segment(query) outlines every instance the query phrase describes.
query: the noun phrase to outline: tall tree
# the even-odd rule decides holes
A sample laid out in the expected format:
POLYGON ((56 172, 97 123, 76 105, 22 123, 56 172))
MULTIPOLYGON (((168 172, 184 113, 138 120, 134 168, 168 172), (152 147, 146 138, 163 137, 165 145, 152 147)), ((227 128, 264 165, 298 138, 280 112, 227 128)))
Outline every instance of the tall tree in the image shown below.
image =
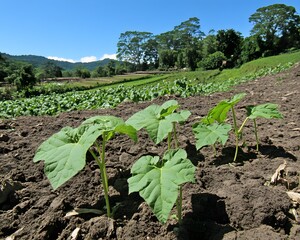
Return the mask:
POLYGON ((218 31, 216 36, 217 44, 217 50, 223 53, 229 62, 230 60, 233 67, 236 64, 237 60, 240 56, 241 49, 241 45, 243 38, 240 33, 232 29, 228 29, 230 30, 220 30, 218 31))
POLYGON ((62 68, 61 68, 54 63, 55 62, 49 61, 43 66, 44 73, 44 77, 47 78, 62 77, 62 68))
MULTIPOLYGON (((255 13, 250 16, 249 21, 254 24, 254 25, 251 31, 251 35, 259 35, 265 43, 265 51, 273 51, 275 54, 283 50, 281 49, 276 49, 281 37, 283 36, 287 37, 288 34, 297 35, 300 34, 298 30, 300 29, 300 17, 296 13, 296 11, 294 7, 283 4, 275 4, 257 9, 255 13), (297 31, 290 31, 295 29, 297 31)), ((298 38, 296 35, 296 40, 298 38)), ((295 38, 295 36, 292 37, 295 38)))
POLYGON ((170 31, 163 33, 160 34, 155 37, 158 44, 159 51, 160 50, 173 50, 177 48, 176 44, 175 43, 175 33, 172 29, 172 31, 170 31))
POLYGON ((90 78, 91 74, 89 70, 81 66, 78 66, 75 70, 74 76, 75 75, 76 77, 85 78, 83 79, 87 78, 90 78))
POLYGON ((193 17, 181 23, 172 30, 161 34, 155 37, 158 43, 159 55, 159 65, 165 67, 174 67, 175 65, 179 68, 189 67, 193 71, 196 67, 198 62, 201 57, 201 47, 202 49, 201 41, 204 35, 204 34, 200 29, 200 21, 197 17, 193 17))
POLYGON ((188 20, 183 22, 179 25, 174 27, 175 40, 177 43, 176 45, 180 48, 192 48, 198 45, 199 41, 203 38, 204 34, 200 29, 200 21, 198 18, 194 17, 193 18, 189 18, 188 20))
POLYGON ((209 32, 202 41, 203 47, 203 57, 206 57, 211 54, 217 51, 218 51, 218 44, 216 35, 214 30, 210 30, 209 32))
POLYGON ((21 90, 30 88, 34 86, 36 84, 37 80, 34 74, 34 70, 32 65, 28 64, 24 65, 21 65, 20 68, 14 69, 12 73, 8 76, 6 77, 6 81, 7 81, 16 85, 17 89, 17 90, 21 90))
POLYGON ((178 52, 174 50, 171 50, 167 49, 165 50, 160 50, 159 53, 159 66, 164 69, 166 68, 166 69, 175 67, 176 62, 178 54, 178 52))
POLYGON ((240 63, 243 63, 254 60, 258 58, 262 55, 262 48, 263 42, 259 35, 254 35, 252 36, 246 37, 243 41, 241 49, 241 52, 240 63))
POLYGON ((149 32, 129 31, 124 32, 126 33, 121 33, 119 40, 117 44, 118 49, 117 50, 117 57, 119 60, 126 61, 136 64, 138 67, 142 64, 144 59, 146 58, 145 53, 147 46, 148 41, 153 38, 153 34, 149 32))
POLYGON ((143 47, 144 51, 143 59, 143 63, 148 65, 154 68, 157 68, 158 66, 159 57, 158 54, 158 43, 155 38, 156 37, 152 37, 146 41, 143 47))
POLYGON ((1 55, 1 52, 0 54, 0 82, 4 81, 4 80, 7 76, 8 75, 6 70, 8 63, 7 63, 5 58, 1 55))

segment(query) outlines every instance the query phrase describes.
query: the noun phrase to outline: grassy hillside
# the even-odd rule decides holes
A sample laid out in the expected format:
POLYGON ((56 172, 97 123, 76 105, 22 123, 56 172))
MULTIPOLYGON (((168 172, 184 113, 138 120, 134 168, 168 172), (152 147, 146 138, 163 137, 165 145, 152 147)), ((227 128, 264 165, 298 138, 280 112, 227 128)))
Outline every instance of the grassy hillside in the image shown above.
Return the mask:
POLYGON ((244 64, 239 68, 219 70, 200 71, 173 73, 166 79, 171 81, 178 79, 186 78, 193 81, 200 82, 206 82, 211 81, 215 82, 218 81, 222 81, 230 79, 236 79, 243 78, 247 76, 252 75, 261 70, 264 69, 277 67, 279 65, 284 65, 288 63, 293 63, 300 62, 300 51, 296 51, 298 52, 283 54, 276 56, 267 57, 258 59, 244 64))

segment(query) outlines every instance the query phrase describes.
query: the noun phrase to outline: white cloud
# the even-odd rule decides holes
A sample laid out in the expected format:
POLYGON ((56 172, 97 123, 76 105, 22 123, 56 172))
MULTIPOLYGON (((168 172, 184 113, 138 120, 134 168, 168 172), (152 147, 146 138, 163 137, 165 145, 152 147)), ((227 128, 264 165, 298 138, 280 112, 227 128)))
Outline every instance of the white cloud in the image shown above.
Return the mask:
POLYGON ((117 59, 116 54, 105 54, 99 59, 102 60, 107 58, 116 60, 117 59))
POLYGON ((90 62, 97 61, 97 57, 95 56, 85 56, 87 57, 82 57, 80 60, 80 62, 86 63, 90 62))
POLYGON ((72 59, 63 58, 59 57, 52 56, 46 57, 49 59, 60 61, 64 61, 73 63, 78 62, 87 63, 99 60, 103 60, 109 58, 107 59, 112 59, 116 60, 117 59, 116 54, 102 54, 104 55, 100 58, 99 59, 95 56, 89 56, 83 57, 78 61, 76 61, 72 59))
POLYGON ((74 63, 75 63, 75 60, 71 59, 62 58, 53 56, 48 56, 47 58, 52 60, 63 61, 74 63))

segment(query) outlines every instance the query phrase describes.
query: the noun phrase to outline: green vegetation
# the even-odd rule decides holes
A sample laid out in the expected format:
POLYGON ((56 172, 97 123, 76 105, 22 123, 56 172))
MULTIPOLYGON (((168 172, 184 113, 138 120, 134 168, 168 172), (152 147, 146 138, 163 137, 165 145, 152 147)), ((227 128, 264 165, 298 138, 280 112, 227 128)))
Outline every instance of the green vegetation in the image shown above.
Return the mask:
POLYGON ((211 109, 205 117, 198 123, 194 124, 193 129, 195 136, 197 140, 196 146, 197 150, 206 145, 211 145, 215 146, 216 141, 220 141, 224 145, 228 138, 228 134, 231 129, 231 125, 224 123, 228 120, 227 116, 229 111, 233 112, 232 113, 233 121, 233 126, 236 144, 235 153, 233 161, 236 161, 239 145, 239 141, 242 137, 243 128, 249 119, 253 120, 254 124, 254 131, 256 139, 256 146, 257 152, 259 149, 259 142, 258 138, 257 129, 256 118, 265 118, 269 119, 274 118, 282 118, 281 114, 278 110, 278 105, 270 103, 262 104, 255 106, 247 106, 247 116, 239 128, 237 125, 237 120, 234 106, 239 103, 245 96, 245 93, 235 94, 230 100, 221 100, 215 107, 211 109))
POLYGON ((181 149, 173 150, 166 151, 162 159, 157 156, 151 156, 149 155, 141 157, 131 168, 132 177, 128 178, 129 188, 129 193, 135 192, 139 192, 141 197, 147 202, 160 222, 165 223, 168 219, 171 211, 177 199, 177 218, 179 222, 182 220, 182 196, 181 185, 187 182, 194 182, 195 167, 187 158, 187 154, 185 150, 181 149))
POLYGON ((279 112, 277 104, 267 103, 266 104, 262 104, 255 106, 248 106, 247 109, 247 117, 246 117, 238 131, 238 134, 242 134, 242 131, 244 126, 248 120, 253 120, 255 137, 256 137, 256 150, 259 151, 259 143, 257 126, 256 121, 257 118, 276 119, 278 119, 283 118, 282 114, 279 112))
POLYGON ((129 193, 135 192, 139 192, 141 197, 147 202, 159 220, 164 223, 168 220, 169 215, 177 199, 177 218, 180 223, 182 219, 182 191, 181 184, 188 182, 194 182, 195 168, 187 157, 187 153, 183 149, 179 149, 176 127, 176 123, 183 123, 187 120, 191 113, 187 110, 183 110, 179 112, 175 111, 179 108, 178 102, 174 100, 170 100, 160 106, 154 104, 134 114, 126 122, 138 130, 145 128, 151 138, 157 145, 167 138, 168 146, 168 150, 160 161, 159 156, 143 156, 133 165, 131 171, 132 177, 128 179, 129 187, 129 193), (174 148, 172 148, 172 140, 174 143, 174 148))
POLYGON ((117 55, 119 59, 133 63, 136 70, 144 70, 158 68, 163 70, 174 69, 187 69, 194 71, 199 66, 205 69, 215 69, 220 67, 229 68, 240 66, 242 64, 261 57, 272 56, 294 49, 299 49, 300 43, 300 17, 297 13, 294 7, 283 4, 275 4, 257 9, 249 18, 249 22, 253 23, 253 28, 251 29, 250 36, 245 38, 238 32, 233 29, 212 31, 206 36, 201 30, 200 20, 196 17, 192 17, 176 26, 172 30, 156 35, 150 32, 136 31, 129 31, 120 34, 117 55))
MULTIPOLYGON (((107 217, 113 217, 109 200, 108 189, 108 180, 106 171, 105 152, 107 142, 117 134, 124 134, 137 142, 137 131, 145 128, 154 144, 160 144, 167 138, 167 149, 162 157, 149 155, 142 156, 133 165, 131 169, 132 176, 128 179, 129 193, 136 192, 146 201, 160 222, 165 223, 169 218, 170 214, 176 202, 177 213, 176 217, 180 225, 182 221, 182 184, 195 181, 195 174, 196 168, 188 158, 185 150, 179 148, 176 126, 178 124, 184 124, 191 114, 188 110, 178 111, 179 107, 178 102, 174 100, 170 100, 160 105, 153 104, 134 114, 125 122, 120 118, 112 116, 97 116, 87 119, 78 128, 65 127, 42 143, 37 150, 33 159, 34 163, 43 160, 45 164, 44 171, 52 186, 55 190, 73 177, 85 167, 87 151, 89 151, 99 167, 103 186, 107 217)), ((236 161, 239 140, 244 126, 249 119, 254 120, 255 135, 258 149, 256 118, 282 118, 277 105, 270 103, 247 107, 248 113, 240 128, 237 127, 237 121, 234 106, 244 98, 244 92, 234 96, 229 100, 222 100, 208 112, 207 116, 193 126, 193 130, 197 141, 196 146, 199 150, 202 146, 214 144, 219 141, 225 144, 228 138, 231 125, 226 124, 228 112, 232 111, 234 132, 236 136, 236 150, 233 162, 236 161)), ((97 212, 90 209, 88 212, 97 212)))
POLYGON ((86 161, 86 155, 88 150, 100 168, 101 177, 103 186, 107 212, 107 217, 113 217, 109 201, 108 190, 108 180, 106 172, 105 155, 106 143, 117 134, 125 134, 137 142, 137 129, 146 128, 152 140, 158 143, 168 137, 168 149, 161 160, 158 156, 143 156, 133 165, 131 171, 132 177, 128 179, 129 187, 129 193, 138 191, 152 209, 154 213, 161 222, 166 222, 173 207, 176 201, 178 222, 181 222, 182 216, 182 190, 181 185, 187 182, 194 182, 194 177, 196 168, 187 157, 186 151, 178 148, 178 141, 175 127, 177 123, 183 123, 191 114, 187 110, 176 112, 179 106, 176 100, 166 101, 162 106, 153 105, 135 114, 125 123, 122 119, 112 116, 97 116, 90 118, 85 121, 77 128, 65 127, 42 143, 37 150, 33 160, 35 162, 43 160, 45 164, 44 171, 50 182, 54 190, 62 185, 73 177, 84 168, 86 161), (175 149, 171 149, 172 135, 174 136, 175 145, 175 149), (99 144, 100 138, 102 145, 99 144))
MULTIPOLYGON (((191 113, 185 110, 179 112, 179 113, 175 112, 177 108, 179 108, 177 101, 171 100, 166 102, 160 106, 154 104, 135 114, 129 118, 126 122, 134 127, 138 130, 145 128, 147 131, 151 139, 157 144, 159 143, 169 135, 173 132, 175 139, 177 139, 176 134, 175 123, 181 123, 187 120, 191 113)), ((169 149, 171 143, 169 140, 169 149)), ((167 138, 169 139, 172 137, 170 136, 167 138)))
POLYGON ((107 212, 107 216, 111 218, 111 210, 108 195, 108 180, 106 171, 105 154, 106 143, 117 134, 126 134, 135 141, 137 141, 136 131, 133 127, 126 125, 122 119, 111 116, 97 116, 88 119, 81 124, 78 128, 65 127, 59 132, 53 135, 39 146, 33 160, 35 162, 37 162, 44 159, 45 165, 44 170, 53 188, 56 189, 74 176, 83 169, 86 163, 86 155, 88 150, 95 160, 99 167, 103 186, 107 212), (102 141, 101 148, 98 142, 100 136, 102 141), (96 155, 95 150, 97 151, 100 157, 96 155))
MULTIPOLYGON (((230 76, 242 76, 236 78, 224 79, 217 81, 216 78, 219 78, 220 74, 216 74, 215 70, 206 72, 206 80, 196 79, 192 80, 185 78, 171 80, 175 75, 171 76, 168 74, 166 80, 160 80, 166 76, 155 76, 153 78, 145 79, 144 85, 134 86, 125 86, 120 84, 115 87, 100 88, 96 90, 72 92, 68 92, 63 94, 54 93, 50 95, 42 95, 35 97, 24 99, 9 100, 0 102, 0 118, 8 118, 25 115, 53 115, 66 111, 92 109, 114 107, 124 101, 132 101, 136 102, 141 101, 151 100, 159 96, 170 95, 174 95, 186 97, 203 94, 209 94, 214 92, 227 91, 233 86, 237 84, 270 74, 274 74, 284 70, 292 66, 292 62, 284 65, 280 65, 270 68, 263 68, 253 73, 243 76, 238 73, 236 69, 231 70, 235 73, 230 76), (151 79, 155 82, 150 84, 151 79)), ((196 72, 192 72, 189 76, 195 76, 196 72)), ((229 70, 225 73, 230 73, 229 70)), ((140 83, 141 80, 136 80, 140 83)))

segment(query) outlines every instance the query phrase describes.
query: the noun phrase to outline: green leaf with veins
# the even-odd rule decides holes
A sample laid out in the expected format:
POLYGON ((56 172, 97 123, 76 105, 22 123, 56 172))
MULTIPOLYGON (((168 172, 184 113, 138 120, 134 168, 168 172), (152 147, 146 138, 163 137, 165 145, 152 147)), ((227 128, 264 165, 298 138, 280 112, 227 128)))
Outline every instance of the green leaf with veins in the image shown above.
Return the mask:
POLYGON ((59 132, 53 135, 39 146, 33 160, 35 163, 41 160, 45 160, 45 165, 44 169, 45 173, 49 180, 53 188, 56 189, 77 174, 81 170, 85 167, 86 153, 96 140, 101 134, 96 126, 90 126, 82 135, 78 135, 78 129, 74 129, 70 127, 65 127, 59 132))
POLYGON ((212 145, 216 143, 217 142, 221 142, 224 146, 229 136, 229 132, 231 129, 231 125, 223 123, 214 123, 209 125, 201 122, 199 124, 195 124, 193 127, 193 131, 195 135, 196 141, 196 148, 199 149, 207 145, 212 145))
POLYGON ((122 119, 111 116, 96 116, 85 121, 77 128, 65 127, 59 132, 53 135, 39 146, 34 157, 33 161, 37 162, 41 160, 45 160, 45 166, 44 170, 53 188, 56 189, 77 174, 81 170, 83 169, 86 163, 86 154, 89 149, 95 142, 100 135, 105 135, 107 141, 117 133, 127 134, 131 138, 136 141, 137 138, 135 129, 131 126, 126 125, 122 119))
POLYGON ((132 126, 138 130, 145 128, 149 135, 152 140, 157 144, 167 137, 168 133, 172 132, 173 128, 173 123, 181 123, 187 120, 191 113, 187 110, 183 110, 179 112, 175 112, 179 106, 176 100, 171 100, 166 102, 162 106, 156 105, 151 105, 144 109, 136 113, 127 120, 126 123, 132 126))
POLYGON ((187 158, 186 152, 182 149, 167 151, 161 161, 158 156, 143 156, 135 162, 131 169, 132 177, 128 178, 129 188, 129 193, 135 192, 139 192, 140 196, 143 197, 159 220, 164 223, 166 222, 173 207, 177 199, 180 185, 187 182, 194 182, 195 166, 187 158))
POLYGON ((265 103, 267 104, 263 104, 255 106, 250 106, 246 107, 247 111, 248 118, 251 119, 255 119, 259 117, 261 118, 265 118, 269 119, 274 118, 280 119, 278 118, 283 118, 282 114, 279 112, 277 104, 269 103, 265 103))
POLYGON ((201 120, 203 123, 210 124, 216 121, 219 123, 223 123, 227 118, 227 114, 240 100, 246 96, 246 94, 245 93, 241 93, 233 96, 232 99, 228 100, 223 100, 219 102, 216 106, 209 111, 206 117, 201 120))
POLYGON ((136 142, 137 140, 137 136, 136 129, 133 127, 125 123, 122 118, 120 118, 112 116, 96 116, 88 119, 84 121, 81 125, 83 127, 90 126, 88 125, 93 125, 98 126, 99 130, 100 130, 107 134, 107 138, 106 140, 107 142, 110 138, 114 137, 115 133, 125 134, 126 135, 136 142))

